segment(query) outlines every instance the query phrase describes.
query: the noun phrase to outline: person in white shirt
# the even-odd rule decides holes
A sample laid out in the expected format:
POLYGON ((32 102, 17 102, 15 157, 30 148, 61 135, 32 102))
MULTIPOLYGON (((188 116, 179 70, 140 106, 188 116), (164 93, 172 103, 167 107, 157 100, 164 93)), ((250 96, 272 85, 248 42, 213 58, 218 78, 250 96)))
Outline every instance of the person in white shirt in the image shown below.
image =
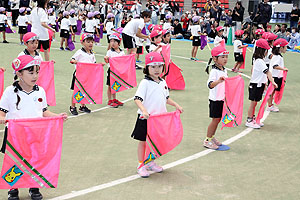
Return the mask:
POLYGON ((23 8, 20 8, 19 11, 20 14, 17 19, 17 23, 19 28, 18 34, 19 32, 20 38, 20 43, 21 45, 25 44, 23 42, 23 38, 24 34, 28 33, 27 32, 27 28, 28 20, 26 16, 26 10, 23 6, 23 8))
POLYGON ((94 7, 91 3, 91 1, 88 1, 88 3, 85 7, 85 10, 88 12, 93 12, 94 11, 94 7))
POLYGON ((75 42, 76 42, 75 39, 75 34, 77 31, 77 22, 78 18, 75 13, 75 11, 76 10, 72 9, 70 11, 70 16, 69 18, 72 28, 74 34, 72 36, 72 41, 75 42))
POLYGON ((38 46, 38 37, 35 33, 31 32, 27 32, 23 37, 23 40, 26 47, 26 49, 20 53, 19 53, 18 57, 22 55, 28 55, 32 56, 32 57, 40 60, 43 61, 43 59, 39 52, 36 50, 38 46))
POLYGON ((93 19, 94 15, 92 12, 89 12, 87 16, 88 18, 87 20, 86 18, 85 25, 85 32, 87 33, 94 34, 96 32, 97 35, 99 36, 98 30, 96 28, 97 24, 95 20, 93 19))
MULTIPOLYGON (((49 14, 48 19, 48 23, 50 26, 51 27, 54 29, 56 29, 56 15, 53 9, 51 8, 49 9, 48 10, 48 16, 49 14)), ((55 34, 53 34, 52 41, 55 41, 55 34)))
POLYGON ((105 24, 105 29, 107 32, 107 40, 108 44, 107 51, 110 49, 111 49, 110 43, 109 36, 114 33, 119 33, 114 27, 114 17, 115 17, 112 13, 108 13, 107 17, 107 21, 103 24, 105 24))
POLYGON ((153 30, 150 35, 151 40, 151 44, 149 50, 149 52, 159 52, 159 54, 162 50, 162 46, 161 41, 162 43, 162 31, 157 30, 153 30))
POLYGON ((216 28, 217 32, 217 34, 214 40, 214 47, 216 47, 220 45, 222 44, 220 43, 224 43, 225 46, 225 41, 223 33, 224 33, 224 28, 221 26, 220 26, 216 28))
POLYGON ((71 23, 69 19, 69 13, 68 11, 64 11, 63 14, 63 19, 61 21, 61 30, 60 35, 61 39, 60 46, 60 50, 64 50, 63 45, 65 42, 65 48, 66 50, 70 50, 70 48, 68 46, 68 40, 70 36, 70 31, 73 36, 74 34, 71 23))
POLYGON ((19 13, 20 0, 9 0, 10 4, 10 9, 12 13, 12 25, 15 26, 16 26, 16 21, 18 17, 19 13))
POLYGON ((172 22, 172 18, 173 16, 169 14, 168 13, 165 17, 165 21, 163 25, 163 30, 168 30, 172 31, 172 25, 171 27, 172 22))
POLYGON ((10 43, 6 40, 6 36, 5 31, 6 26, 10 28, 9 23, 8 25, 7 19, 6 12, 4 7, 0 7, 0 34, 2 31, 3 39, 3 43, 10 43))
POLYGON ((115 18, 115 22, 114 20, 115 26, 115 28, 118 28, 119 27, 119 23, 121 18, 120 18, 123 11, 123 5, 121 0, 117 0, 117 1, 113 8, 114 8, 115 18))
POLYGON ((142 5, 139 0, 135 0, 137 1, 134 1, 134 4, 131 8, 131 12, 133 16, 140 15, 141 11, 142 5))
POLYGON ((236 62, 232 70, 234 72, 238 72, 241 66, 244 62, 243 53, 242 55, 243 50, 241 49, 246 48, 247 48, 248 45, 243 45, 241 40, 244 33, 244 31, 242 30, 238 30, 235 32, 236 40, 234 42, 234 57, 236 62))
POLYGON ((200 20, 198 16, 194 16, 192 19, 193 23, 193 25, 190 25, 188 29, 189 30, 191 30, 192 38, 192 45, 191 60, 196 61, 200 60, 196 58, 198 49, 201 45, 201 41, 200 37, 202 33, 201 32, 201 28, 199 24, 199 20, 200 20))
POLYGON ((95 45, 100 45, 100 39, 102 38, 103 32, 101 36, 101 34, 100 29, 102 25, 103 27, 104 23, 102 23, 101 18, 100 12, 99 11, 95 11, 94 14, 94 18, 96 25, 96 29, 94 33, 95 34, 97 34, 98 31, 99 35, 99 41, 95 41, 95 45))

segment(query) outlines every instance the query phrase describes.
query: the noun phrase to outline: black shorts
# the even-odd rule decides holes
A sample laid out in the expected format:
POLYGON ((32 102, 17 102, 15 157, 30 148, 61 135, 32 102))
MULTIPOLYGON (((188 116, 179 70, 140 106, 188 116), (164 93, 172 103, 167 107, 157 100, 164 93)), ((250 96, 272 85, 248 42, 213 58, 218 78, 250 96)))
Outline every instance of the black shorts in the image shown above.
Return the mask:
POLYGON ((220 118, 222 117, 223 107, 224 101, 215 101, 209 100, 209 117, 212 118, 220 118))
POLYGON ((238 62, 244 62, 244 59, 242 53, 234 53, 235 61, 238 62))
POLYGON ((42 46, 44 50, 48 50, 50 46, 49 41, 50 40, 44 40, 46 41, 42 40, 39 40, 38 48, 36 49, 41 49, 41 45, 42 46))
POLYGON ((109 36, 111 35, 107 35, 107 41, 108 45, 110 43, 109 36))
POLYGON ((109 86, 110 86, 110 66, 107 71, 107 78, 106 85, 109 86))
POLYGON ((77 31, 77 25, 72 25, 73 34, 74 33, 78 32, 77 31))
POLYGON ((143 52, 143 46, 137 46, 138 48, 137 47, 137 52, 135 53, 139 54, 142 54, 143 52))
POLYGON ((56 25, 50 25, 50 27, 54 29, 55 31, 56 29, 56 25))
POLYGON ((276 77, 272 77, 274 78, 274 82, 278 85, 278 88, 275 88, 275 91, 280 91, 282 84, 283 78, 282 77, 280 78, 276 77))
POLYGON ((200 36, 193 36, 192 46, 201 46, 201 41, 200 36))
POLYGON ((249 86, 248 91, 249 89, 249 97, 248 99, 252 101, 256 101, 257 102, 261 100, 262 98, 263 93, 265 88, 265 84, 261 84, 261 87, 257 87, 257 83, 250 83, 249 86))
POLYGON ((73 90, 74 90, 75 81, 75 77, 76 69, 73 74, 71 85, 70 89, 73 90))
POLYGON ((132 37, 124 33, 122 33, 122 37, 124 48, 132 49, 133 48, 137 48, 136 45, 135 39, 132 37))
POLYGON ((4 23, 0 23, 0 32, 6 31, 5 30, 5 24, 4 23))
POLYGON ((70 35, 70 32, 68 30, 62 29, 61 28, 60 36, 61 38, 65 38, 68 39, 70 35))
POLYGON ((21 34, 26 34, 27 32, 27 26, 19 26, 19 30, 18 33, 21 34))
POLYGON ((137 140, 142 141, 146 141, 147 131, 147 120, 145 119, 140 119, 141 114, 138 114, 137 120, 135 126, 135 127, 131 135, 131 137, 137 140))

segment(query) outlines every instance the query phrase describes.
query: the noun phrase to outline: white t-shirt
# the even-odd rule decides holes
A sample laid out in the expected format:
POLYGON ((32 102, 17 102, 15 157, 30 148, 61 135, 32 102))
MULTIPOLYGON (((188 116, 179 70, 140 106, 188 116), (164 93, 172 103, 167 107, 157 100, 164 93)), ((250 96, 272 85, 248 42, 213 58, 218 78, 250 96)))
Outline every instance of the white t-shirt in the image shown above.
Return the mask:
POLYGON ((277 66, 284 68, 284 61, 282 56, 280 55, 273 55, 273 56, 270 62, 270 69, 272 69, 272 76, 275 77, 282 78, 283 76, 283 70, 278 70, 273 68, 277 66))
MULTIPOLYGON (((149 48, 149 52, 151 52, 155 50, 158 46, 152 43, 151 44, 149 48)), ((162 48, 159 48, 157 51, 159 54, 162 50, 162 48)))
POLYGON ((265 84, 267 81, 267 76, 266 74, 268 71, 269 70, 266 64, 263 59, 255 59, 253 65, 253 69, 251 78, 250 83, 257 83, 257 86, 259 87, 262 85, 260 84, 265 84))
POLYGON ((92 19, 87 19, 85 22, 85 27, 86 25, 85 31, 90 33, 94 33, 95 32, 96 22, 92 19))
MULTIPOLYGON (((125 55, 124 50, 123 52, 120 48, 120 52, 118 52, 111 48, 111 49, 108 50, 106 56, 110 57, 109 58, 113 57, 124 56, 125 55)), ((110 67, 109 63, 108 62, 108 67, 110 67)))
POLYGON ((200 36, 199 31, 200 33, 201 29, 200 25, 191 25, 190 27, 189 25, 189 30, 191 30, 192 37, 193 36, 200 36))
MULTIPOLYGON (((42 62, 43 60, 43 59, 41 55, 41 54, 36 51, 35 52, 35 56, 32 56, 34 58, 37 58, 41 60, 42 62)), ((30 54, 26 48, 25 50, 20 53, 19 53, 18 57, 24 55, 30 55, 31 56, 30 54)))
POLYGON ((55 25, 56 25, 56 16, 55 15, 51 15, 50 17, 49 15, 49 19, 48 24, 55 25))
POLYGON ((25 16, 27 17, 29 23, 32 23, 32 19, 31 14, 25 16))
POLYGON ((20 88, 16 94, 14 91, 15 87, 14 86, 10 86, 6 88, 0 101, 0 110, 6 113, 6 119, 11 119, 32 118, 43 117, 43 112, 47 110, 47 104, 46 95, 44 90, 42 87, 35 85, 32 91, 28 93, 20 88), (17 99, 17 93, 21 99, 17 108, 16 104, 18 100, 17 99))
POLYGON ((100 28, 100 19, 94 19, 96 24, 96 28, 100 28))
MULTIPOLYGON (((146 76, 140 83, 137 90, 135 95, 135 99, 137 99, 141 100, 143 105, 146 109, 149 114, 159 114, 167 112, 166 105, 167 100, 169 97, 169 93, 167 85, 165 80, 161 79, 159 83, 155 82, 151 77, 146 76)), ((142 115, 142 110, 138 109, 137 113, 142 115)))
POLYGON ((137 46, 143 46, 144 39, 140 38, 136 36, 135 37, 135 41, 137 46))
POLYGON ((163 24, 163 29, 166 30, 171 30, 172 28, 171 23, 169 22, 167 22, 163 24))
POLYGON ((217 35, 214 40, 214 47, 216 47, 220 45, 220 43, 223 39, 223 38, 217 35))
POLYGON ((106 23, 106 27, 105 28, 107 32, 107 35, 110 35, 114 33, 115 32, 111 29, 115 29, 114 28, 113 22, 109 21, 106 23))
POLYGON ((7 16, 3 14, 0 14, 0 23, 5 23, 6 20, 7 22, 7 16))
POLYGON ((235 40, 234 43, 234 53, 242 53, 242 49, 238 48, 238 47, 242 46, 242 42, 239 40, 235 40))
POLYGON ((134 37, 138 31, 138 29, 142 30, 144 27, 145 26, 144 19, 133 19, 129 22, 128 22, 122 32, 123 33, 132 37, 134 37))
POLYGON ((23 16, 19 15, 17 19, 18 25, 19 26, 27 26, 26 22, 28 22, 28 20, 26 16, 25 15, 23 16))
POLYGON ((40 24, 44 22, 47 23, 48 21, 48 17, 45 10, 41 8, 36 7, 34 8, 33 9, 31 14, 32 20, 32 27, 31 31, 36 34, 39 38, 39 40, 46 41, 44 40, 49 40, 49 38, 48 29, 45 28, 40 24))
MULTIPOLYGON (((77 62, 86 63, 96 63, 96 59, 94 53, 89 54, 89 52, 88 54, 84 48, 80 48, 82 49, 77 50, 74 55, 73 55, 71 59, 75 59, 77 62)), ((76 65, 75 68, 76 70, 76 65)))
POLYGON ((270 60, 272 60, 270 58, 272 54, 272 49, 271 47, 268 51, 267 55, 264 59, 264 60, 266 64, 270 64, 270 60))
POLYGON ((72 26, 77 25, 77 20, 78 20, 77 16, 71 17, 70 15, 69 19, 72 26))
POLYGON ((71 23, 69 19, 65 18, 64 17, 61 21, 61 30, 66 30, 70 31, 70 29, 71 23))
POLYGON ((207 82, 208 87, 210 88, 209 93, 209 99, 213 101, 223 101, 225 97, 225 83, 224 81, 213 88, 211 90, 210 85, 210 84, 215 81, 219 80, 219 78, 223 76, 223 77, 228 78, 227 71, 225 68, 222 70, 217 67, 214 65, 213 65, 209 75, 209 78, 207 82))

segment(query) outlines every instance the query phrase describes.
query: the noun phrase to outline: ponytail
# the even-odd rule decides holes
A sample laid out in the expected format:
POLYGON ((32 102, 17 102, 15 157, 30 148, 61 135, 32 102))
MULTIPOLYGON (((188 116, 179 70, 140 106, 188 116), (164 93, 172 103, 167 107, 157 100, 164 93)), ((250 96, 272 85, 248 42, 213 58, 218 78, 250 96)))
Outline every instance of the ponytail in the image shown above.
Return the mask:
POLYGON ((209 60, 205 70, 206 73, 209 74, 209 67, 212 61, 212 56, 209 60))
POLYGON ((18 94, 19 87, 20 87, 17 80, 18 78, 18 77, 16 74, 14 77, 14 81, 13 86, 15 87, 14 92, 16 93, 17 97, 16 109, 19 110, 18 106, 21 100, 20 96, 18 94))

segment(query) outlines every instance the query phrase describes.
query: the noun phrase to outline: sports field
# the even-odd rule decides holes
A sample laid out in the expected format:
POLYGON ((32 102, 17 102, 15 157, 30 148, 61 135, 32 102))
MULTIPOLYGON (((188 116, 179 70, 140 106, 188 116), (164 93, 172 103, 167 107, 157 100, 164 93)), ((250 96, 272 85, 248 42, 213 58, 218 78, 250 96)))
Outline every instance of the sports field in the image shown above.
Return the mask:
MULTIPOLYGON (((210 119, 208 115, 208 88, 206 83, 208 76, 204 71, 206 63, 210 56, 210 51, 208 47, 198 53, 198 58, 205 62, 198 62, 190 61, 191 42, 173 40, 171 47, 172 61, 182 68, 187 88, 183 91, 170 91, 170 97, 177 102, 184 108, 184 112, 181 116, 184 130, 184 136, 181 144, 168 154, 158 158, 157 163, 167 168, 163 173, 153 174, 147 179, 138 178, 136 174, 137 160, 137 141, 130 138, 137 116, 137 108, 132 98, 135 94, 136 88, 118 94, 118 99, 126 102, 123 107, 116 108, 107 108, 106 86, 102 105, 87 105, 95 112, 70 118, 64 125, 63 145, 58 189, 41 189, 44 199, 109 200, 133 200, 138 199, 153 200, 200 200, 296 200, 300 199, 300 130, 300 95, 299 66, 300 54, 288 52, 284 55, 285 64, 289 69, 286 86, 279 113, 270 113, 264 122, 265 126, 260 130, 247 129, 244 125, 249 104, 247 87, 250 79, 244 76, 245 85, 243 125, 234 128, 217 129, 216 137, 221 141, 226 140, 231 149, 225 152, 207 150, 202 145, 210 119)), ((56 61, 55 68, 55 81, 57 106, 49 109, 55 113, 68 112, 72 93, 69 89, 74 68, 68 61, 75 52, 59 51, 59 44, 56 40, 52 45, 50 57, 56 61)), ((11 62, 26 47, 19 45, 19 35, 11 33, 8 37, 9 44, 0 43, 1 66, 6 68, 5 77, 5 87, 13 83, 13 76, 11 62)), ((103 46, 94 46, 97 62, 103 62, 103 57, 106 53, 106 37, 101 42, 103 46)), ((247 51, 246 66, 244 74, 250 76, 252 48, 247 51)), ((231 69, 234 64, 233 46, 227 46, 230 53, 227 67, 231 69)), ((28 189, 20 189, 20 196, 22 200, 28 199, 28 189)), ((7 190, 0 190, 0 199, 7 199, 7 190)), ((140 69, 137 73, 138 82, 144 77, 140 69)), ((76 42, 76 49, 82 48, 80 43, 76 42)), ((238 75, 228 71, 229 76, 238 75)), ((3 154, 0 154, 0 160, 3 161, 3 154)), ((173 107, 168 107, 169 111, 173 111, 173 107)))

